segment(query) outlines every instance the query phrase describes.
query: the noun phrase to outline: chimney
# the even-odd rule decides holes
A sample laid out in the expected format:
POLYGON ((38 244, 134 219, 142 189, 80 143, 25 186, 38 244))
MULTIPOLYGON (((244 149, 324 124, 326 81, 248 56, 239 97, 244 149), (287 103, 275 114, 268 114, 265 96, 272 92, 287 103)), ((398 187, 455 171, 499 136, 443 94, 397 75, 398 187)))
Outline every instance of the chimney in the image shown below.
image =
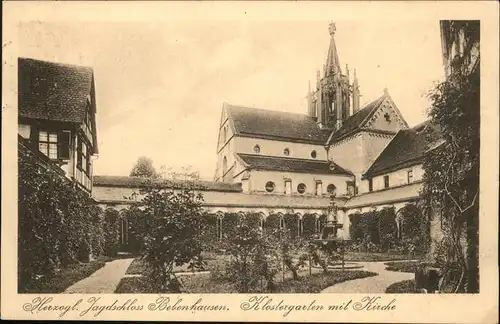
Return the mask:
POLYGON ((352 95, 353 99, 353 114, 357 113, 359 110, 360 109, 359 104, 360 96, 359 91, 359 87, 357 78, 356 73, 356 69, 354 69, 354 73, 353 90, 352 95))

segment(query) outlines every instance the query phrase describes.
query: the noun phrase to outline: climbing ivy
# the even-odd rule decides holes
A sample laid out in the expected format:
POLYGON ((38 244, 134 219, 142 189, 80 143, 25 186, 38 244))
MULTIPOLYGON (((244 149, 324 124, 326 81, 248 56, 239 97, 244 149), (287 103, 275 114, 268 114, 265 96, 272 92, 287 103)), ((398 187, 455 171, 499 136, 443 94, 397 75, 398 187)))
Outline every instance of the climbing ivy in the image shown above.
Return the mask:
POLYGON ((18 246, 19 292, 25 291, 36 282, 37 278, 53 273, 56 269, 76 262, 89 261, 90 255, 96 256, 102 253, 104 244, 103 233, 103 215, 102 211, 88 193, 78 187, 76 183, 66 178, 59 168, 43 156, 31 150, 23 144, 19 142, 18 151, 19 180, 18 193, 18 246))

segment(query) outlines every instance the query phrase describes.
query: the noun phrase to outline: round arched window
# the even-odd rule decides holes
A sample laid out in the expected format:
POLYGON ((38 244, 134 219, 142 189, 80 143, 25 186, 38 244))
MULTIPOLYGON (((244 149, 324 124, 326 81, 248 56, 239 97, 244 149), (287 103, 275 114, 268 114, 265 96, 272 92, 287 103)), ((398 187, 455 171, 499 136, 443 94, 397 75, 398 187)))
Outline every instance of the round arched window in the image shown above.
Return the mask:
POLYGON ((267 181, 265 188, 267 192, 273 192, 275 188, 275 183, 271 181, 269 181, 268 183, 267 181))
POLYGON ((311 153, 311 157, 314 158, 316 158, 317 154, 315 150, 314 149, 311 153))
POLYGON ((332 184, 329 184, 327 187, 327 192, 331 195, 335 196, 336 194, 336 186, 332 184))
POLYGON ((300 183, 297 187, 297 191, 301 194, 305 193, 306 189, 306 185, 302 183, 300 183))
POLYGON ((285 148, 283 152, 283 153, 285 156, 289 156, 290 155, 290 151, 289 148, 285 148))
POLYGON ((254 148, 253 147, 255 153, 260 153, 260 146, 259 145, 255 145, 254 148))

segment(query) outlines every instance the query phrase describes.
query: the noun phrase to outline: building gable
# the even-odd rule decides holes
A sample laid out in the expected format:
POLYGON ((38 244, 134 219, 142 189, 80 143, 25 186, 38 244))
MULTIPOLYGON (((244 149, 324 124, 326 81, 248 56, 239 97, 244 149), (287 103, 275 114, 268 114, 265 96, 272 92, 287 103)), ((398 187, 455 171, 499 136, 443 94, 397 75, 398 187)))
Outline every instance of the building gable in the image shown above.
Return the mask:
POLYGON ((368 116, 364 122, 362 127, 367 130, 384 131, 393 132, 395 133, 401 129, 407 129, 408 125, 397 107, 391 99, 389 95, 385 95, 382 101, 372 113, 368 116))
POLYGON ((361 131, 370 131, 394 134, 400 129, 404 129, 408 128, 408 125, 397 107, 391 98, 386 88, 382 96, 368 103, 360 110, 348 118, 339 129, 333 132, 328 139, 327 145, 331 145, 343 140, 361 131), (387 115, 390 121, 388 121, 386 115, 387 115))

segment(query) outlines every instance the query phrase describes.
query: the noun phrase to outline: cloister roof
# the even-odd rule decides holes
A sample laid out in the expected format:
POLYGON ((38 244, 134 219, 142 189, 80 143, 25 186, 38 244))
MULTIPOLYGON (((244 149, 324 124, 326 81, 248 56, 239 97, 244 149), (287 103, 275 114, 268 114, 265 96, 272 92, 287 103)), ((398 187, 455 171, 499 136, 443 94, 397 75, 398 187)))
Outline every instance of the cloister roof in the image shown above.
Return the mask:
POLYGON ((420 193, 422 186, 422 182, 417 182, 410 184, 386 189, 358 195, 353 197, 347 201, 344 207, 348 209, 364 207, 374 205, 389 204, 404 201, 409 201, 413 199, 417 199, 420 197, 420 193))
MULTIPOLYGON (((146 187, 153 184, 158 185, 164 188, 180 188, 188 183, 187 181, 162 179, 160 180, 152 180, 147 178, 126 176, 121 176, 97 175, 93 177, 93 186, 112 187, 116 187, 137 188, 146 187)), ((237 183, 229 183, 206 181, 192 181, 191 183, 195 189, 201 190, 214 191, 241 192, 241 184, 237 183)))

